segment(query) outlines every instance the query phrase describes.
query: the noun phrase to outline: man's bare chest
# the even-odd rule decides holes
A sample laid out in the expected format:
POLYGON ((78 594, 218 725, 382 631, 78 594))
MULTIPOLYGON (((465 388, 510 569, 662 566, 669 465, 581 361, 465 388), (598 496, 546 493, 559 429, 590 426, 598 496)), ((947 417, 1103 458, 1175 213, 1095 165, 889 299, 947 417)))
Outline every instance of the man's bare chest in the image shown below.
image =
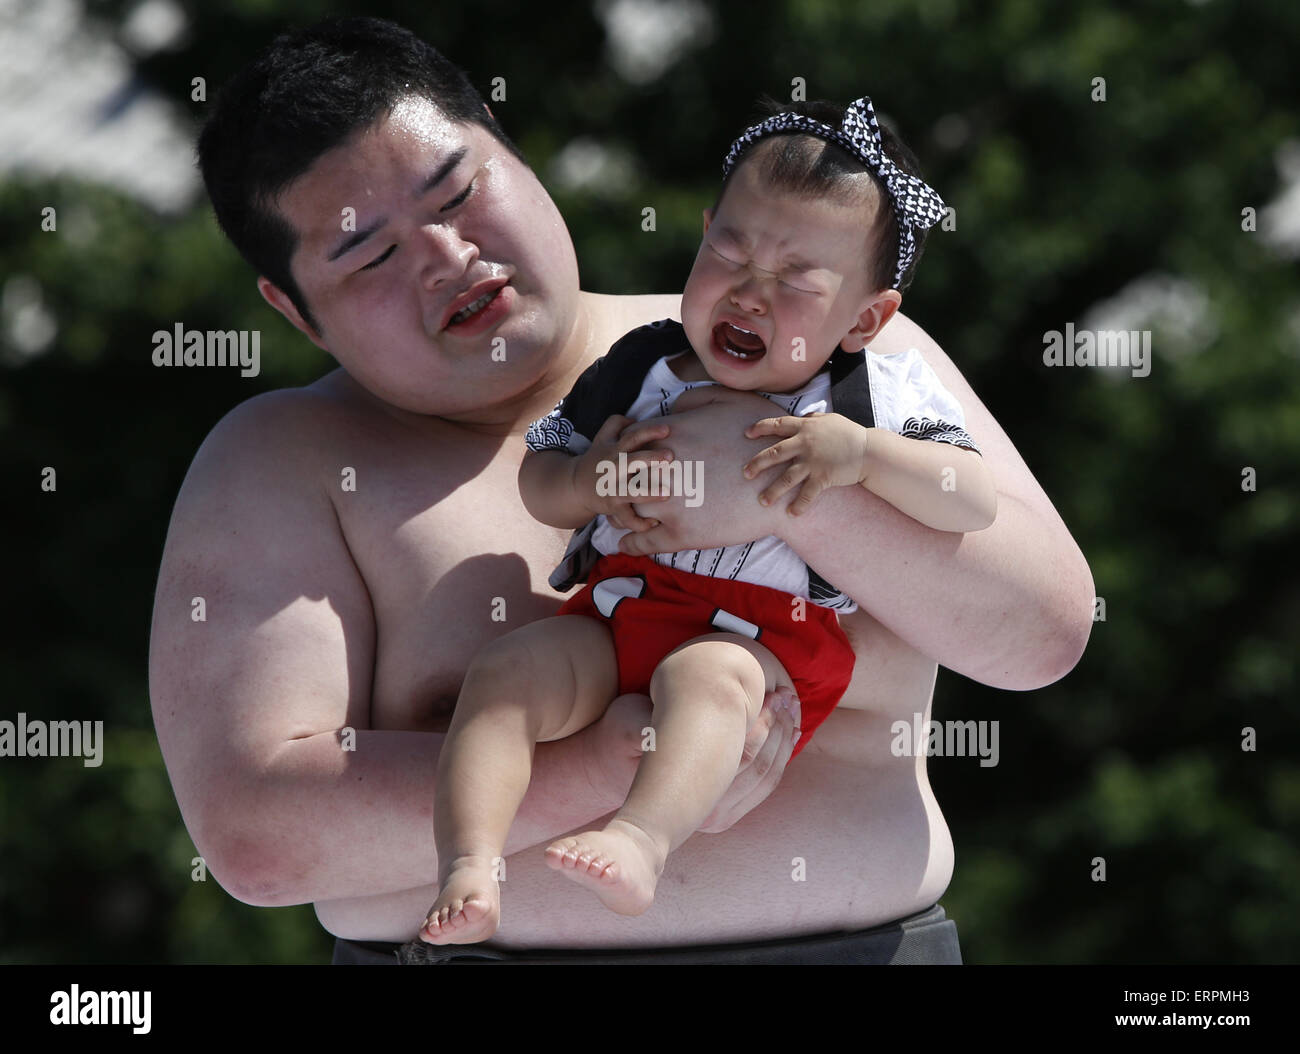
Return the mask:
POLYGON ((569 532, 539 524, 525 510, 517 490, 518 449, 499 449, 491 456, 461 458, 449 469, 445 452, 424 451, 428 459, 403 455, 372 466, 369 494, 359 471, 355 503, 342 502, 340 519, 348 545, 371 598, 375 629, 371 727, 444 731, 470 659, 484 644, 522 625, 553 614, 562 599, 546 584, 549 573, 561 557, 569 532))

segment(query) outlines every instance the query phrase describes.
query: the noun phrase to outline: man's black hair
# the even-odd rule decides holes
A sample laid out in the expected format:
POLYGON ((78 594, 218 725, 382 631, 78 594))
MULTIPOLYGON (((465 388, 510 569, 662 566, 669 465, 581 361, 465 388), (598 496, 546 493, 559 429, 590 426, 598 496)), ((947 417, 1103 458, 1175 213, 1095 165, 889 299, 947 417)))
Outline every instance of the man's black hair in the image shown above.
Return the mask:
MULTIPOLYGON (((899 245, 898 224, 891 197, 881 178, 840 145, 794 129, 762 138, 746 150, 724 180, 716 201, 720 204, 727 185, 746 159, 756 160, 760 181, 774 189, 805 198, 827 198, 849 205, 866 204, 858 176, 868 171, 878 193, 878 208, 869 238, 872 266, 869 276, 873 290, 893 288, 899 245)), ((757 122, 781 113, 796 113, 837 129, 841 126, 847 107, 826 101, 783 103, 766 96, 759 98, 757 122)), ((901 138, 879 121, 882 146, 887 156, 904 172, 921 178, 917 159, 901 138)), ((910 286, 920 260, 928 231, 913 229, 915 251, 911 262, 897 287, 901 293, 910 286)))
POLYGON ((487 110, 481 96, 461 70, 408 30, 381 19, 349 17, 329 20, 277 37, 257 58, 225 85, 198 140, 199 165, 220 226, 251 266, 285 292, 309 326, 319 329, 289 269, 298 235, 275 206, 275 198, 321 156, 388 113, 400 99, 415 96, 429 100, 452 122, 479 124, 518 157, 523 157, 487 110))

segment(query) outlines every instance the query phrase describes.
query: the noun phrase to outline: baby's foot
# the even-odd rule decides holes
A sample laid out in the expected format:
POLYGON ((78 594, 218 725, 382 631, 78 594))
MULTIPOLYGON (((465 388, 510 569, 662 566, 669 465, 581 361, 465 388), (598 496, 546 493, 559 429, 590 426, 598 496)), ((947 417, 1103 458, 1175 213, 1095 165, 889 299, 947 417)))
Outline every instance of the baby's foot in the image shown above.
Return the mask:
POLYGON ((591 831, 556 840, 545 851, 547 865, 593 891, 610 910, 624 915, 640 915, 653 904, 658 877, 662 870, 666 854, 658 848, 648 834, 633 824, 615 819, 602 831, 591 831))
POLYGON ((439 894, 419 932, 419 939, 432 944, 468 944, 485 940, 494 934, 499 924, 500 892, 489 862, 484 857, 463 857, 455 860, 440 887, 439 894))

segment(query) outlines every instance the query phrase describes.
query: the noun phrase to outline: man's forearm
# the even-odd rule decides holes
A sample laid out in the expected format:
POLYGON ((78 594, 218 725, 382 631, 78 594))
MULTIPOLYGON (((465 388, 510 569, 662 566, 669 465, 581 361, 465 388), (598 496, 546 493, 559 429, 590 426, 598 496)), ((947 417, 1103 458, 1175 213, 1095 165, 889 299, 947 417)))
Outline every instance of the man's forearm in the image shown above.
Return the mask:
POLYGON ((711 388, 688 392, 677 401, 680 409, 695 395, 697 409, 672 418, 674 452, 681 461, 706 459, 710 468, 708 510, 691 510, 678 501, 655 508, 663 527, 620 542, 628 552, 662 552, 737 543, 771 534, 781 536, 812 566, 918 651, 947 667, 997 688, 1032 689, 1059 679, 1075 665, 1090 635, 1094 588, 1088 566, 1073 538, 1010 440, 940 349, 913 323, 899 314, 884 331, 890 340, 872 342, 884 354, 916 346, 965 410, 967 429, 978 439, 997 494, 997 520, 986 530, 963 535, 932 531, 859 486, 827 489, 804 516, 789 516, 785 499, 763 509, 757 495, 779 475, 780 468, 746 482, 740 468, 772 440, 739 439, 748 425, 772 412, 757 396, 711 388))
MULTIPOLYGON (((247 791, 220 810, 221 823, 210 821, 196 833, 215 878, 238 899, 265 907, 380 894, 436 883, 437 863, 433 834, 436 765, 444 737, 442 733, 357 730, 354 750, 344 751, 335 732, 287 742, 261 776, 251 779, 247 791)), ((504 852, 507 856, 569 831, 616 808, 622 799, 593 788, 581 756, 582 738, 592 727, 569 738, 536 746, 531 784, 511 829, 504 852)))
POLYGON ((929 529, 862 488, 831 488, 802 517, 787 517, 781 534, 811 567, 851 596, 885 626, 942 665, 993 687, 1022 690, 1040 687, 1061 677, 1076 663, 1090 632, 1093 588, 1086 564, 1057 516, 1053 522, 1012 495, 999 494, 996 522, 986 530, 962 535, 929 529))

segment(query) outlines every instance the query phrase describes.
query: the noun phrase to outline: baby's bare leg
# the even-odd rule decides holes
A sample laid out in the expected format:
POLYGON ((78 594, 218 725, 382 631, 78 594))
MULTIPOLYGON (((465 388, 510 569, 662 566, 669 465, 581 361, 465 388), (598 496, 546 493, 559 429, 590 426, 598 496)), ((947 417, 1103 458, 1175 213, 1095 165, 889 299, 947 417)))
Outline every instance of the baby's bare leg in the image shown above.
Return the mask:
POLYGON ((467 673, 438 761, 434 824, 439 872, 439 896, 420 930, 421 939, 434 944, 471 943, 489 938, 499 922, 499 892, 496 871, 512 821, 528 788, 535 744, 569 736, 597 720, 617 693, 617 668, 612 640, 604 624, 583 616, 561 616, 534 622, 488 645, 475 657, 467 673))
POLYGON ((748 638, 733 634, 712 634, 691 640, 668 655, 657 667, 649 687, 654 706, 654 750, 645 752, 625 804, 602 830, 559 839, 546 849, 547 864, 596 892, 606 906, 621 914, 636 915, 648 910, 668 853, 685 841, 706 818, 736 776, 748 726, 757 717, 766 694, 779 685, 792 685, 789 676, 770 650, 748 638))

